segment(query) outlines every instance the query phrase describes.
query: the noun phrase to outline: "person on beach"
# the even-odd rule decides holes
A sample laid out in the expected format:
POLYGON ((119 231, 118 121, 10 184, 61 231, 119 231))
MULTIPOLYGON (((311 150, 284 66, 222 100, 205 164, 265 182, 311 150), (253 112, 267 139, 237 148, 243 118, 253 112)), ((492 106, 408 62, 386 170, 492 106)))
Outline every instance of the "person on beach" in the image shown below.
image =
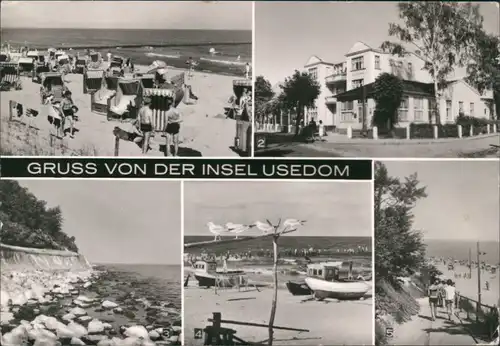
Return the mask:
POLYGON ((174 149, 173 156, 178 156, 179 138, 180 124, 182 120, 180 111, 176 108, 173 103, 170 108, 165 115, 167 120, 167 124, 165 129, 166 135, 166 143, 165 156, 171 156, 170 145, 171 141, 173 141, 174 149))
POLYGON ((453 314, 455 298, 455 294, 456 292, 455 288, 451 279, 448 279, 446 283, 443 288, 443 289, 445 293, 445 300, 446 310, 448 315, 448 319, 451 320, 451 317, 453 314))
POLYGON ((188 78, 191 78, 193 75, 194 66, 194 62, 192 57, 189 57, 186 63, 188 66, 188 78))
POLYGON ((153 113, 151 109, 151 98, 145 97, 143 100, 143 104, 139 111, 137 120, 139 129, 143 136, 142 151, 143 155, 147 153, 149 147, 150 139, 153 128, 153 113))
POLYGON ((250 75, 250 69, 251 67, 249 63, 247 62, 245 66, 245 78, 247 79, 251 78, 249 77, 250 75))
POLYGON ((110 51, 108 51, 107 56, 107 60, 110 65, 111 63, 111 61, 112 55, 110 51))
POLYGON ((444 307, 444 290, 443 292, 444 284, 444 280, 438 280, 438 306, 440 307, 444 307))
POLYGON ((439 280, 436 279, 435 282, 428 287, 428 291, 429 303, 431 311, 431 317, 433 321, 437 318, 437 307, 439 291, 439 280))
POLYGON ((70 138, 74 138, 74 123, 75 119, 74 116, 75 110, 75 106, 73 102, 71 97, 72 93, 68 90, 63 94, 63 99, 61 103, 61 106, 62 112, 64 116, 64 124, 69 123, 70 128, 69 135, 70 133, 70 138))

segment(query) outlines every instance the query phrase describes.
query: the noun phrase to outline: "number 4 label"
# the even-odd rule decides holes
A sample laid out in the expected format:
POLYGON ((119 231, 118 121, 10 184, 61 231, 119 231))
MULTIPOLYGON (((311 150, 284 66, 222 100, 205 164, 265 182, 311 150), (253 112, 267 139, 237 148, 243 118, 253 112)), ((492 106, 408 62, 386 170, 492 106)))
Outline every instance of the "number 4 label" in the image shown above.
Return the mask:
POLYGON ((203 337, 203 330, 200 328, 195 328, 194 331, 194 339, 202 339, 203 337))

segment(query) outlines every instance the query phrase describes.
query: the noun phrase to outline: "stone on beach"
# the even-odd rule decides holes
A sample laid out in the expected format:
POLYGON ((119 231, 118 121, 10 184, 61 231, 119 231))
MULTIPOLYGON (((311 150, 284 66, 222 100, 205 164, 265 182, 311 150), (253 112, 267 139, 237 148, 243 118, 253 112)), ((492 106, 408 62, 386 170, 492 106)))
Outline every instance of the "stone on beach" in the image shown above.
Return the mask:
POLYGON ((103 323, 100 321, 96 319, 94 319, 88 323, 88 332, 91 334, 95 334, 104 332, 105 327, 103 323))
POLYGON ((103 308, 110 309, 117 308, 118 306, 119 305, 115 303, 107 300, 103 301, 101 305, 103 308))
POLYGON ((0 325, 4 325, 9 323, 10 322, 14 319, 14 314, 10 312, 2 312, 4 311, 0 312, 0 325))
POLYGON ((71 345, 75 345, 78 346, 82 345, 86 345, 83 341, 76 337, 73 337, 70 342, 71 345))
POLYGON ((73 320, 77 317, 75 315, 71 313, 68 313, 64 315, 63 314, 62 318, 64 321, 68 321, 68 322, 73 320))
POLYGON ((133 337, 148 339, 149 337, 149 335, 147 330, 144 326, 138 325, 134 325, 136 326, 132 326, 126 329, 124 333, 126 336, 133 337))
POLYGON ((74 336, 79 338, 87 334, 89 334, 88 333, 87 329, 83 326, 75 322, 72 322, 68 324, 67 328, 73 331, 74 335, 74 336))
POLYGON ((79 316, 83 316, 87 314, 87 313, 84 309, 77 307, 74 308, 69 311, 70 315, 71 314, 78 317, 79 316))

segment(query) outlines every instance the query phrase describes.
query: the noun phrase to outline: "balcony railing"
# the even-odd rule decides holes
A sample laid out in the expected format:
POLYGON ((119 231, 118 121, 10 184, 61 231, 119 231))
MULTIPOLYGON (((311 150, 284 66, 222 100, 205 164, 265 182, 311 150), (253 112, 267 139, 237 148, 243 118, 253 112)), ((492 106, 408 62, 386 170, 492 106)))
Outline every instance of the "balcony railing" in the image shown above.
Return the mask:
POLYGON ((337 73, 326 77, 326 83, 332 83, 345 82, 346 80, 346 73, 337 73))

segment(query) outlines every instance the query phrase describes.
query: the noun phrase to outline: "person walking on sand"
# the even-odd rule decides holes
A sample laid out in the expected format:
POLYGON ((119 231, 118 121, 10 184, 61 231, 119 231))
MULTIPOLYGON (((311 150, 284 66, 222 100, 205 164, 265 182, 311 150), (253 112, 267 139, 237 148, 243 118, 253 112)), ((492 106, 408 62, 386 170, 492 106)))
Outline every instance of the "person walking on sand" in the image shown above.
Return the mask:
POLYGON ((451 320, 451 316, 453 315, 454 309, 454 304, 456 291, 452 281, 451 279, 448 279, 443 289, 445 293, 445 299, 446 311, 448 315, 448 319, 451 320))
POLYGON ((429 302, 431 313, 431 317, 433 321, 437 318, 437 305, 438 301, 439 289, 438 285, 440 281, 436 279, 435 282, 428 287, 428 292, 429 302))
POLYGON ((139 130, 143 134, 142 153, 146 154, 149 148, 150 139, 153 128, 153 113, 151 109, 151 98, 145 97, 143 100, 143 104, 138 113, 138 117, 137 121, 139 130))
POLYGON ((166 135, 166 143, 165 156, 171 156, 171 151, 170 144, 172 140, 174 148, 173 156, 178 156, 179 137, 180 125, 182 121, 181 114, 180 112, 173 103, 170 108, 165 115, 167 120, 166 122, 167 124, 165 129, 166 135))

